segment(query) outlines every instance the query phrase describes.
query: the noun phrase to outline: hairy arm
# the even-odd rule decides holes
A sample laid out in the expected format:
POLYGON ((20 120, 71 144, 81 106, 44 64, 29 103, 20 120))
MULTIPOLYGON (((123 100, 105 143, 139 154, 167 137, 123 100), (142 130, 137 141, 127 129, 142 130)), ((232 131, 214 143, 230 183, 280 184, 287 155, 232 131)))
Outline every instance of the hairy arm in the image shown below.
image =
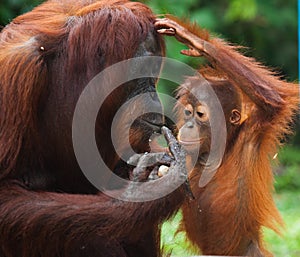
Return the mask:
MULTIPOLYGON (((257 62, 253 59, 245 56, 237 51, 238 47, 232 46, 218 38, 211 38, 207 31, 204 30, 195 25, 184 23, 172 17, 173 18, 158 19, 155 25, 159 33, 171 36, 175 36, 177 40, 187 45, 189 49, 180 51, 183 54, 193 56, 206 56, 214 66, 223 73, 239 87, 241 88, 244 93, 248 95, 251 100, 258 106, 264 110, 266 115, 273 114, 285 104, 285 97, 289 92, 290 89, 289 84, 281 80, 265 67, 257 62)), ((293 92, 295 92, 295 85, 293 88, 293 92)))
MULTIPOLYGON (((137 202, 124 201, 112 198, 102 193, 95 195, 86 195, 31 191, 18 182, 12 181, 3 182, 0 186, 0 206, 1 210, 0 223, 0 255, 11 256, 17 252, 18 256, 31 257, 41 256, 45 257, 56 256, 88 256, 87 252, 80 250, 89 248, 104 249, 108 242, 114 243, 137 241, 152 229, 177 211, 183 202, 185 195, 180 186, 186 179, 187 175, 185 164, 185 154, 168 129, 167 135, 171 137, 169 142, 170 150, 174 157, 167 175, 159 179, 131 186, 120 192, 134 198, 137 191, 146 195, 153 194, 158 191, 162 192, 161 197, 151 201, 137 202), (179 187, 169 194, 164 194, 175 182, 179 187)), ((115 247, 109 246, 109 250, 115 247)))

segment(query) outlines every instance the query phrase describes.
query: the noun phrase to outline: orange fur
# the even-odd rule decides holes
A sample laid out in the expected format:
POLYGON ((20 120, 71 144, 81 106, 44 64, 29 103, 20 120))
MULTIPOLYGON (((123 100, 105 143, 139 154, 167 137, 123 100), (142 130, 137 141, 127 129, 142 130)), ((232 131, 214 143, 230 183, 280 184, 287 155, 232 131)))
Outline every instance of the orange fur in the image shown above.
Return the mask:
MULTIPOLYGON (((200 248, 204 254, 230 255, 267 256, 272 256, 264 247, 262 237, 262 227, 267 227, 279 233, 278 225, 282 226, 283 222, 272 198, 273 186, 273 176, 271 164, 271 159, 278 150, 284 137, 292 132, 290 127, 298 107, 299 101, 297 84, 287 82, 280 79, 276 74, 253 59, 242 55, 236 50, 240 47, 232 46, 220 39, 210 37, 200 28, 171 17, 171 19, 188 30, 188 38, 196 38, 195 42, 202 42, 204 49, 197 49, 209 59, 214 67, 215 71, 203 69, 199 72, 207 79, 214 80, 227 79, 236 89, 242 102, 242 114, 245 120, 240 126, 239 134, 232 140, 234 146, 225 152, 222 163, 212 181, 202 189, 198 185, 203 167, 200 163, 193 170, 190 177, 192 190, 197 200, 185 203, 183 207, 183 225, 190 240, 200 248)), ((181 95, 181 101, 185 101, 185 90, 180 88, 181 95)), ((193 47, 193 41, 188 42, 193 47)), ((188 41, 184 35, 182 39, 188 41)), ((232 100, 229 95, 228 101, 232 100)))

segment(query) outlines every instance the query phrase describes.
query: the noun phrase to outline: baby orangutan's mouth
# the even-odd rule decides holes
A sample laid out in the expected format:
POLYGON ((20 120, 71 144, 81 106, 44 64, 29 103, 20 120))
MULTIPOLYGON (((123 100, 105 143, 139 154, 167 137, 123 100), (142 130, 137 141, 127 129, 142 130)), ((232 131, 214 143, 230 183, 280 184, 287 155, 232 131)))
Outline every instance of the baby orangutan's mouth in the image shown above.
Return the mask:
POLYGON ((198 145, 200 146, 203 142, 204 139, 202 138, 198 138, 200 139, 190 140, 178 139, 178 141, 181 145, 185 146, 198 145))
POLYGON ((199 150, 201 146, 204 141, 204 138, 199 138, 194 140, 190 140, 180 139, 179 137, 178 141, 185 149, 186 151, 191 153, 192 152, 199 152, 199 150))

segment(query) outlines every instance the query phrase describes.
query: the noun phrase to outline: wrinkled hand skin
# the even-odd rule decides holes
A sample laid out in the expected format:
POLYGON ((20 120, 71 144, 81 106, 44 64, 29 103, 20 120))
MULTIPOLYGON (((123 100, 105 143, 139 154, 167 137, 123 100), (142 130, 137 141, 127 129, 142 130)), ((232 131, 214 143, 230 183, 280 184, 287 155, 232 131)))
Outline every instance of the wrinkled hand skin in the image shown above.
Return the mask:
POLYGON ((130 165, 135 166, 137 167, 133 169, 133 171, 131 175, 131 180, 137 182, 142 182, 153 179, 153 176, 158 179, 157 174, 159 166, 164 165, 170 167, 171 163, 175 161, 174 157, 173 157, 169 154, 166 152, 160 152, 158 153, 151 153, 137 154, 132 156, 127 163, 130 165))
MULTIPOLYGON (((153 173, 157 174, 158 166, 165 165, 170 167, 168 173, 163 177, 170 177, 171 180, 174 175, 184 182, 184 185, 186 193, 189 197, 193 199, 193 195, 189 186, 187 169, 186 168, 186 153, 184 149, 178 142, 170 130, 166 127, 162 127, 162 132, 168 144, 170 154, 165 152, 155 153, 150 153, 138 154, 134 155, 126 162, 130 165, 136 166, 133 171, 131 180, 137 182, 141 182, 153 179, 153 173), (148 177, 152 175, 151 179, 148 177)), ((159 180, 158 176, 155 177, 159 180)))

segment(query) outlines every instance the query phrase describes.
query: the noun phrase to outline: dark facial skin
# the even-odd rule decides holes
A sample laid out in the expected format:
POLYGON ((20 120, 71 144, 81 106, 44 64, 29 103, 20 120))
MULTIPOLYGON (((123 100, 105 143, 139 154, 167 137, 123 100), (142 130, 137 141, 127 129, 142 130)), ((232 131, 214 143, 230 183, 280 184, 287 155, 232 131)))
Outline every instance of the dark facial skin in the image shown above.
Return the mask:
MULTIPOLYGON (((162 105, 158 97, 156 90, 157 78, 155 77, 141 77, 124 85, 127 94, 123 101, 125 102, 130 101, 134 98, 134 104, 128 109, 119 122, 120 131, 128 130, 130 126, 130 135, 133 137, 132 144, 133 149, 139 152, 147 151, 144 144, 147 143, 153 132, 159 132, 164 123, 164 117, 162 114, 162 105), (136 113, 142 113, 142 116, 136 117, 136 113), (150 108, 153 112, 148 113, 150 108), (137 138, 136 138, 137 134, 141 135, 137 138)), ((141 43, 136 53, 135 58, 153 56, 162 56, 163 52, 160 45, 158 43, 157 34, 149 33, 145 41, 141 43)), ((159 74, 162 63, 160 62, 156 62, 146 65, 138 60, 130 68, 131 72, 139 74, 159 74)))
MULTIPOLYGON (((157 94, 156 89, 157 78, 151 77, 144 77, 146 78, 141 78, 135 81, 134 82, 133 88, 130 93, 127 100, 140 94, 145 94, 144 103, 134 105, 138 108, 145 108, 145 111, 147 111, 147 107, 157 110, 157 113, 147 113, 141 116, 133 125, 135 127, 144 127, 146 130, 151 129, 155 131, 159 131, 164 122, 164 118, 162 114, 162 106, 157 94)), ((162 50, 158 44, 157 35, 150 33, 149 34, 145 41, 141 43, 136 53, 135 57, 154 56, 162 56, 162 50)), ((147 74, 151 68, 151 74, 158 74, 161 68, 161 63, 153 63, 151 66, 141 65, 137 62, 136 66, 132 68, 132 72, 136 72, 143 73, 143 70, 147 70, 147 74)))
MULTIPOLYGON (((112 99, 120 99, 119 105, 110 112, 116 113, 122 105, 130 103, 130 108, 126 107, 122 113, 116 121, 116 128, 114 131, 118 144, 104 145, 99 144, 99 150, 106 163, 114 170, 116 174, 124 178, 128 178, 129 172, 126 162, 132 154, 131 148, 137 153, 150 152, 149 139, 155 131, 159 133, 164 123, 164 119, 162 105, 158 97, 156 90, 157 78, 153 77, 143 77, 129 82, 114 91, 110 97, 112 99), (116 159, 116 155, 107 154, 108 147, 114 152, 116 149, 122 160, 116 159), (120 92, 123 92, 123 98, 120 97, 120 92), (137 113, 142 114, 137 117, 137 113), (151 108, 152 112, 148 113, 151 108)), ((134 57, 163 56, 163 51, 155 33, 149 33, 145 41, 140 44, 134 57)), ((130 72, 137 74, 159 74, 161 67, 161 62, 156 62, 150 65, 145 65, 137 59, 130 68, 130 72)), ((106 130, 100 132, 99 142, 101 142, 104 133, 107 138, 111 138, 111 129, 109 126, 106 130)), ((99 123, 103 121, 103 116, 100 109, 99 118, 99 123)), ((110 114, 108 119, 111 119, 115 116, 110 114)), ((111 124, 112 120, 108 120, 107 124, 111 124)), ((110 104, 110 99, 105 104, 110 104)))

